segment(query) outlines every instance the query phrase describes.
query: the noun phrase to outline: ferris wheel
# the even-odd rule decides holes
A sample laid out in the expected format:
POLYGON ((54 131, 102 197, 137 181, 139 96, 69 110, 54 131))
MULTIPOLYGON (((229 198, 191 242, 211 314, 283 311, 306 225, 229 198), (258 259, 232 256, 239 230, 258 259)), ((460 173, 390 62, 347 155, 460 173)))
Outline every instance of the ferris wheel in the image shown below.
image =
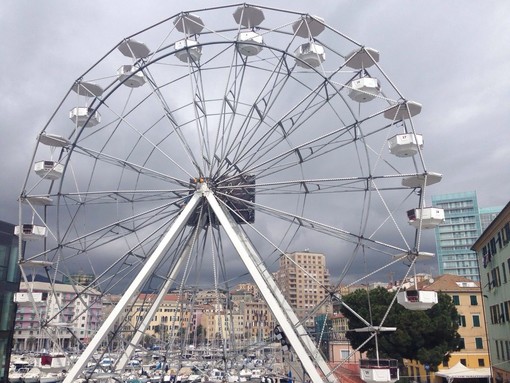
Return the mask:
MULTIPOLYGON (((338 284, 358 283, 403 261, 411 266, 425 253, 421 251, 421 230, 436 226, 444 217, 440 210, 425 206, 426 188, 442 179, 440 174, 427 170, 423 154, 423 138, 412 119, 422 111, 420 103, 405 98, 380 66, 385 56, 338 31, 322 18, 305 13, 244 4, 181 12, 122 40, 76 80, 41 131, 20 196, 20 221, 16 232, 27 245, 20 262, 24 275, 37 268, 43 268, 50 281, 72 280, 79 271, 94 275, 89 289, 75 288, 78 297, 93 288, 99 299, 111 293, 124 294, 110 316, 104 320, 66 380, 78 378, 95 351, 115 332, 111 331, 140 291, 155 290, 157 299, 131 334, 122 333, 125 353, 118 366, 126 365, 164 294, 171 289, 208 285, 226 290, 247 275, 253 279, 313 382, 337 380, 271 275, 281 257, 299 249, 312 248, 325 253, 338 272, 332 276, 338 284), (361 258, 365 265, 362 275, 352 272, 361 258)), ((62 321, 65 306, 47 319, 62 321)), ((330 296, 335 288, 319 285, 330 296)), ((67 315, 68 325, 79 318, 67 315)))

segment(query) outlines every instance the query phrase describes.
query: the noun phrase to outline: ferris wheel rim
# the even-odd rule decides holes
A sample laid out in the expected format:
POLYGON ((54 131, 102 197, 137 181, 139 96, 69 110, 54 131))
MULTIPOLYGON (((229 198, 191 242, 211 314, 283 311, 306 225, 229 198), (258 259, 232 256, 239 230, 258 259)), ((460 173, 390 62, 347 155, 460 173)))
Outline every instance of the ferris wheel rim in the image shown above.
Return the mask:
MULTIPOLYGON (((294 81, 293 85, 304 89, 301 100, 295 101, 290 110, 301 108, 296 115, 303 123, 286 131, 282 117, 261 113, 256 102, 277 103, 276 99, 257 96, 253 102, 231 99, 237 103, 228 116, 232 119, 240 118, 241 126, 252 122, 252 115, 258 114, 259 122, 242 132, 243 136, 221 135, 221 112, 208 113, 203 111, 221 103, 228 108, 229 91, 235 89, 241 96, 243 87, 251 85, 241 75, 244 70, 256 69, 265 74, 280 75, 276 68, 285 61, 299 62, 298 53, 290 51, 290 44, 283 48, 264 43, 262 48, 282 58, 270 71, 263 60, 243 58, 235 65, 205 67, 209 62, 168 63, 164 61, 192 48, 203 50, 224 46, 216 55, 240 55, 238 35, 228 40, 208 41, 178 49, 174 47, 157 56, 158 48, 153 52, 133 39, 152 26, 123 40, 107 54, 119 47, 124 56, 133 55, 133 72, 121 81, 114 79, 105 87, 106 93, 98 97, 98 87, 91 86, 82 92, 78 83, 99 65, 99 60, 70 87, 78 90, 78 96, 94 96, 87 119, 80 129, 76 128, 67 138, 50 133, 46 125, 40 136, 42 144, 54 143, 61 148, 57 163, 64 162, 63 177, 52 181, 47 193, 31 193, 38 185, 23 194, 23 199, 34 204, 47 203, 43 214, 36 214, 53 237, 43 251, 29 258, 27 263, 39 261, 52 254, 57 262, 67 263, 88 252, 92 253, 119 242, 125 236, 123 251, 117 260, 118 273, 128 275, 129 257, 136 253, 135 260, 142 267, 158 238, 178 217, 202 184, 207 184, 208 189, 240 225, 268 246, 270 252, 286 257, 292 242, 303 231, 328 236, 387 255, 397 252, 411 254, 417 250, 412 243, 397 245, 376 239, 381 227, 369 227, 374 201, 380 198, 385 205, 383 194, 399 190, 409 191, 411 196, 416 188, 428 180, 419 148, 420 161, 415 161, 414 172, 398 172, 394 167, 382 172, 378 169, 391 162, 380 160, 382 150, 371 145, 371 136, 398 124, 399 105, 387 126, 365 131, 365 124, 383 115, 387 118, 401 100, 383 95, 375 98, 388 103, 383 108, 362 118, 345 93, 354 86, 336 81, 334 71, 321 72, 322 68, 312 67, 290 71, 277 84, 281 93, 289 90, 282 83, 294 81), (346 196, 350 194, 364 195, 357 207, 360 213, 358 229, 345 230, 334 221, 326 221, 307 208, 321 198, 331 200, 333 196, 346 196), (155 119, 141 130, 131 118, 137 113, 143 114, 144 102, 153 98, 162 110, 161 120, 168 118, 170 127, 174 124, 174 138, 181 141, 183 152, 187 153, 190 167, 180 166, 165 147, 169 136, 158 136, 154 134, 160 120, 155 119), (87 126, 97 112, 110 112, 108 104, 123 90, 128 81, 142 73, 153 88, 142 100, 127 113, 121 109, 113 110, 111 120, 95 130, 86 130, 96 125, 87 126), (351 155, 357 156, 359 170, 350 174, 311 176, 310 167, 321 158, 330 158, 331 152, 353 148, 351 155), (200 89, 203 72, 225 70, 235 80, 223 84, 225 90, 218 97, 200 98, 207 94, 200 89), (190 80, 189 102, 172 109, 160 93, 188 76, 190 80), (317 136, 308 133, 302 141, 294 141, 299 132, 307 128, 306 122, 321 113, 327 114, 326 108, 339 126, 332 130, 318 130, 317 136), (84 230, 78 226, 87 208, 100 215, 102 205, 108 212, 107 206, 115 205, 122 214, 100 221, 103 225, 84 230), (251 220, 246 211, 278 220, 289 226, 281 242, 251 220), (150 70, 159 65, 188 67, 188 74, 159 85, 150 70), (118 156, 109 140, 122 129, 131 130, 131 144, 118 156), (117 188, 99 188, 102 166, 115 169, 121 174, 117 179, 117 188), (198 149, 193 148, 193 141, 184 136, 190 126, 197 130, 199 139, 212 140, 198 149), (175 125, 172 115, 190 109, 196 116, 175 125), (89 174, 72 164, 87 156, 94 168, 89 174), (346 105, 349 123, 345 123, 340 112, 336 112, 334 102, 346 105), (294 205, 277 208, 273 200, 285 195, 294 205), (407 185, 393 186, 384 183, 390 179, 398 179, 411 176, 407 185), (79 179, 73 174, 89 176, 85 189, 78 189, 79 179), (208 117, 216 125, 216 143, 209 133, 208 117), (137 159, 137 148, 147 144, 146 159, 137 159), (170 162, 166 169, 154 165, 159 155, 170 162), (321 80, 315 89, 307 83, 311 74, 321 80), (100 146, 92 137, 100 137, 103 130, 109 138, 100 146), (274 140, 272 128, 280 124, 283 134, 274 140), (218 148, 226 153, 223 162, 213 156, 218 148), (52 221, 51 205, 55 205, 57 223, 53 226, 52 221), (235 148, 244 143, 243 138, 251 145, 248 150, 235 148), (69 180, 74 177, 77 191, 69 187, 69 180), (267 129, 267 136, 257 134, 261 128, 267 129), (253 188, 253 201, 246 197, 253 188), (133 211, 129 214, 122 211, 127 206, 133 211), (142 187, 146 181, 153 187, 142 187), (150 215, 159 215, 160 221, 150 215), (280 147, 287 143, 286 151, 280 147), (265 160, 264 155, 274 155, 265 160), (308 114, 307 107, 314 110, 308 114), (308 70, 308 75, 300 75, 308 70)), ((210 234, 211 241, 217 241, 220 250, 222 227, 207 210, 211 206, 201 205, 199 214, 192 218, 188 235, 200 225, 202 214, 210 221, 200 229, 214 229, 216 234, 210 234)), ((398 210, 386 207, 389 222, 400 232, 394 214, 398 210)), ((292 24, 296 36, 300 37, 307 30, 292 24)), ((247 52, 262 45, 247 41, 247 52)), ((407 107, 409 119, 417 109, 407 107)), ((323 20, 313 17, 315 21, 328 29, 323 20)), ((410 135, 417 137, 411 122, 410 135)), ((73 109, 75 118, 83 111, 73 109)), ((231 133, 233 123, 223 131, 231 133)), ((125 107, 130 103, 130 95, 125 101, 125 107)), ((343 64, 335 70, 342 72, 343 64)), ((404 111, 399 117, 406 119, 404 111)), ((190 27, 183 26, 183 33, 190 27)))

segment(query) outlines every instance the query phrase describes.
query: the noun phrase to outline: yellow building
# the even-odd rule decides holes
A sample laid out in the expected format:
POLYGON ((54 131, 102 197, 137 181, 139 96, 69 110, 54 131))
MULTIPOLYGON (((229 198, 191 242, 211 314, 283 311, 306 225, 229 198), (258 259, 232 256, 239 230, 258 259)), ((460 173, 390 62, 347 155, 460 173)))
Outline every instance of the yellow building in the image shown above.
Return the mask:
MULTIPOLYGON (((246 342, 247 344, 267 339, 271 336, 275 325, 273 317, 266 303, 261 300, 254 299, 250 293, 233 293, 231 298, 232 304, 231 309, 227 309, 226 298, 225 294, 209 291, 200 292, 179 298, 179 294, 166 294, 145 332, 145 336, 152 337, 152 342, 183 336, 185 331, 189 334, 197 334, 198 342, 212 344, 220 340, 230 342, 246 342), (234 299, 236 295, 240 295, 241 299, 234 299), (200 337, 197 330, 201 326, 200 337), (246 294, 252 298, 248 300, 246 294)), ((132 306, 128 314, 128 320, 131 327, 135 326, 143 320, 156 296, 149 294, 140 294, 132 306)))
POLYGON ((244 316, 240 314, 222 310, 223 311, 208 312, 202 314, 202 325, 204 326, 206 333, 206 338, 209 344, 213 344, 217 341, 225 341, 229 342, 245 340, 245 325, 244 316))
POLYGON ((273 336, 273 331, 276 324, 273 316, 266 302, 261 300, 262 301, 246 302, 240 306, 240 310, 246 321, 245 331, 246 333, 246 339, 253 343, 263 341, 273 336))
POLYGON ((236 290, 239 291, 245 291, 251 294, 254 298, 255 299, 262 299, 261 294, 256 284, 254 283, 241 283, 236 286, 236 290))
MULTIPOLYGON (((184 329, 188 328, 190 323, 196 323, 192 319, 193 313, 185 309, 188 304, 185 299, 179 299, 179 294, 166 294, 145 332, 145 334, 159 340, 167 339, 171 337, 176 337, 180 335, 184 329)), ((145 316, 156 296, 153 294, 140 294, 131 308, 128 319, 132 326, 136 326, 145 316)))
MULTIPOLYGON (((462 276, 446 274, 431 280, 424 280, 417 286, 421 290, 431 290, 446 293, 451 297, 457 309, 460 319, 458 332, 462 340, 462 345, 460 350, 450 353, 450 358, 437 367, 439 373, 447 370, 459 363, 472 370, 485 372, 489 364, 489 358, 485 325, 485 321, 480 284, 462 276)), ((441 383, 443 378, 432 373, 428 376, 428 366, 424 366, 415 361, 405 361, 410 379, 416 382, 429 381, 441 383)))

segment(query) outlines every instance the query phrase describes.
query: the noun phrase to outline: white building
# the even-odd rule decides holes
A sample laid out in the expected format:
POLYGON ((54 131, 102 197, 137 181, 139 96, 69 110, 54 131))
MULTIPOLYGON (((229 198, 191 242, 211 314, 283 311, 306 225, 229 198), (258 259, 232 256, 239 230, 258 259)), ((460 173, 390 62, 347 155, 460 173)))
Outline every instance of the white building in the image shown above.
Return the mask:
POLYGON ((56 338, 62 349, 76 347, 80 343, 87 343, 96 332, 101 324, 102 309, 101 294, 96 290, 90 288, 80 294, 80 299, 77 299, 76 288, 80 292, 84 291, 86 287, 63 284, 52 284, 45 282, 32 282, 28 283, 22 282, 20 286, 20 291, 16 295, 17 308, 15 320, 14 343, 13 341, 14 350, 21 351, 40 351, 44 349, 48 350, 52 348, 56 338))

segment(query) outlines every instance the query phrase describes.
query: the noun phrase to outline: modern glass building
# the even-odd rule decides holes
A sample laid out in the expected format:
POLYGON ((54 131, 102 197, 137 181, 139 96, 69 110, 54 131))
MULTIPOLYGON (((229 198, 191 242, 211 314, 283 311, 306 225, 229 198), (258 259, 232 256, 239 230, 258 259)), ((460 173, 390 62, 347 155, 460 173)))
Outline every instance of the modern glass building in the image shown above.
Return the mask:
POLYGON ((482 233, 484 231, 498 215, 502 210, 504 206, 497 206, 499 207, 480 208, 480 219, 482 233))
POLYGON ((14 225, 0 221, 0 383, 7 383, 10 358, 10 353, 12 348, 15 314, 14 294, 18 291, 20 280, 20 273, 18 265, 18 237, 14 236, 14 225))
POLYGON ((450 274, 463 276, 478 282, 480 278, 477 257, 475 252, 471 248, 482 232, 490 223, 502 208, 489 208, 479 209, 476 192, 470 191, 468 192, 463 192, 439 195, 432 196, 432 206, 444 209, 445 215, 445 219, 444 223, 435 228, 435 237, 439 274, 450 274))

